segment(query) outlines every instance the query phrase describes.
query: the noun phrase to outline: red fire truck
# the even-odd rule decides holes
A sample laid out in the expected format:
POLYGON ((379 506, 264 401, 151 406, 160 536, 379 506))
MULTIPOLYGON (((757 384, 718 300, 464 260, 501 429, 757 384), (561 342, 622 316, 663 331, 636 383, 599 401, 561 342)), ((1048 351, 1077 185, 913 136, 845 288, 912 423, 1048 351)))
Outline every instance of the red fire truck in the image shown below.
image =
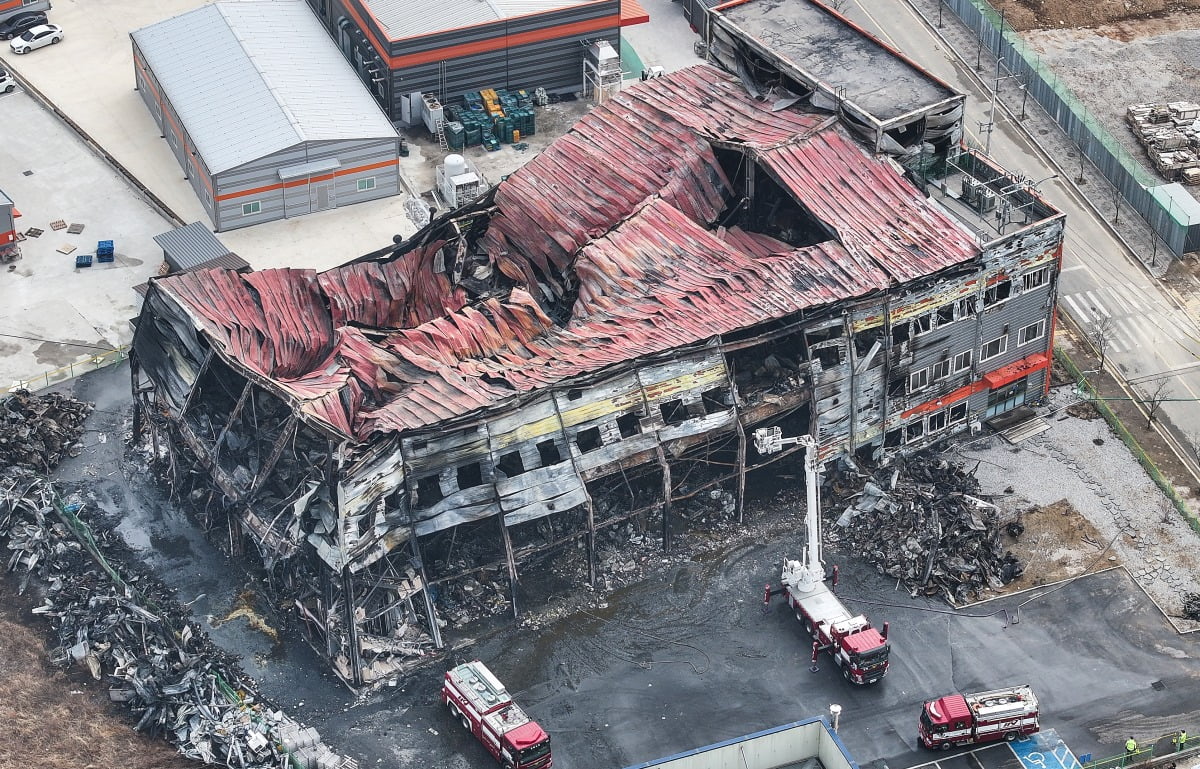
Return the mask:
POLYGON ((455 667, 445 673, 441 696, 442 701, 467 730, 471 732, 506 769, 549 769, 553 766, 549 737, 538 724, 511 700, 504 686, 481 661, 476 660, 455 667))
MULTIPOLYGON (((813 638, 813 670, 819 650, 827 650, 841 669, 844 679, 856 685, 876 683, 886 675, 889 665, 888 623, 883 623, 882 631, 876 629, 865 615, 852 613, 825 583, 825 570, 821 555, 820 502, 821 465, 815 441, 810 435, 784 439, 779 426, 755 430, 754 437, 755 448, 762 455, 777 453, 786 445, 797 444, 805 446, 806 493, 805 548, 802 560, 786 560, 783 566, 779 588, 774 590, 767 583, 764 598, 764 608, 769 607, 771 596, 783 593, 798 619, 813 638)), ((834 567, 834 583, 836 587, 837 571, 834 567)))
POLYGON ((918 729, 922 744, 926 747, 947 750, 954 746, 1005 739, 1011 741, 1020 736, 1036 733, 1040 729, 1037 699, 1029 685, 1020 685, 974 694, 952 694, 924 703, 918 729))

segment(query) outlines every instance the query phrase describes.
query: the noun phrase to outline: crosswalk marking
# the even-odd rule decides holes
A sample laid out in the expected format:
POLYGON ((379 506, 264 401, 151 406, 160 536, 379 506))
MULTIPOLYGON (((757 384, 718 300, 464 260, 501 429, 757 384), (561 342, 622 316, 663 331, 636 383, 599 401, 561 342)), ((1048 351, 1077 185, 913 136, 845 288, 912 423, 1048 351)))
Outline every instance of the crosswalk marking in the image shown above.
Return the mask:
POLYGON ((1086 327, 1092 323, 1090 316, 1080 306, 1074 295, 1063 295, 1062 297, 1068 304, 1072 311, 1072 315, 1086 327))

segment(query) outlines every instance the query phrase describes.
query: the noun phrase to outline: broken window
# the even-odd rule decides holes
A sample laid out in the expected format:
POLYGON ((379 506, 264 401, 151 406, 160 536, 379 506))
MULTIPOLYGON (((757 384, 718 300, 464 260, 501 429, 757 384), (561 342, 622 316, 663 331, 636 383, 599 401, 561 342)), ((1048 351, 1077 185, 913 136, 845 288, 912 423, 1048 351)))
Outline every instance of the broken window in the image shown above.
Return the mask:
POLYGON ((998 356, 1006 352, 1007 346, 1007 335, 997 338, 985 343, 981 350, 981 361, 985 361, 998 356))
POLYGON ((953 360, 953 370, 955 373, 970 369, 972 358, 972 351, 968 350, 956 355, 953 360))
POLYGON ((1045 320, 1040 321, 1020 329, 1018 337, 1018 344, 1021 345, 1034 341, 1043 337, 1045 332, 1045 320))
POLYGON ((947 426, 947 411, 939 411, 929 416, 928 421, 928 432, 931 433, 939 431, 943 429, 947 426))
POLYGON ((882 329, 880 326, 855 333, 853 339, 856 357, 861 361, 867 357, 876 343, 880 341, 882 329))
POLYGON ((628 438, 640 433, 640 415, 636 412, 621 415, 616 420, 619 431, 622 438, 628 438))
POLYGON ((935 313, 930 312, 920 315, 913 319, 913 329, 914 335, 920 335, 931 332, 934 327, 934 321, 935 313))
POLYGON ((955 308, 954 302, 941 307, 936 310, 936 324, 940 327, 954 322, 955 318, 954 310, 955 308))
POLYGON ((957 319, 963 319, 975 315, 976 311, 976 297, 973 296, 959 300, 956 304, 957 319))
POLYGON ((993 306, 1010 298, 1011 294, 1012 282, 1006 279, 997 282, 988 288, 985 293, 984 302, 985 308, 993 306))
POLYGON ((1048 284, 1050 276, 1051 267, 1049 265, 1030 271, 1023 276, 1023 290, 1030 290, 1048 284))
POLYGON ((680 424, 687 419, 687 411, 681 399, 671 400, 660 405, 660 412, 665 423, 669 425, 673 425, 680 424))
POLYGON ((910 323, 906 321, 901 321, 896 323, 892 327, 892 339, 893 345, 898 345, 906 341, 910 338, 910 323))
POLYGON ((889 431, 885 434, 884 445, 885 448, 892 447, 897 447, 903 444, 903 428, 899 428, 889 431))
POLYGON ((909 376, 909 384, 908 386, 909 392, 915 392, 928 386, 929 380, 929 369, 921 369, 916 371, 911 372, 909 376))
POLYGON ((457 467, 457 474, 458 488, 462 490, 482 485, 483 481, 481 466, 478 461, 457 467))
POLYGON ((908 425, 905 429, 906 435, 906 442, 911 442, 920 438, 924 433, 924 424, 923 420, 918 420, 908 425))
POLYGON ((548 439, 538 443, 537 446, 542 466, 547 467, 558 463, 562 461, 561 454, 557 445, 553 439, 548 439))
POLYGON ((526 472, 522 458, 519 452, 515 451, 501 455, 497 468, 501 472, 508 477, 513 477, 518 476, 526 472))
POLYGON ((947 378, 951 372, 951 362, 948 360, 944 360, 936 363, 932 366, 932 379, 935 381, 947 378))
POLYGON ((727 388, 721 387, 711 389, 703 392, 701 400, 705 414, 712 414, 722 412, 729 409, 730 392, 727 388))
POLYGON ((840 346, 836 345, 833 345, 812 350, 813 356, 820 362, 823 369, 829 369, 837 366, 842 363, 842 355, 840 346))
POLYGON ((600 431, 600 427, 593 427, 582 430, 577 434, 576 441, 581 453, 587 453, 593 451, 602 447, 600 431))
POLYGON ((965 401, 953 406, 948 410, 949 420, 951 424, 957 423, 965 420, 967 415, 967 402, 965 401))
POLYGON ((434 474, 417 479, 417 507, 420 509, 429 508, 444 499, 444 495, 441 490, 438 475, 434 474))
POLYGON ((567 395, 568 400, 577 400, 581 398, 583 393, 582 389, 575 388, 568 390, 567 395))

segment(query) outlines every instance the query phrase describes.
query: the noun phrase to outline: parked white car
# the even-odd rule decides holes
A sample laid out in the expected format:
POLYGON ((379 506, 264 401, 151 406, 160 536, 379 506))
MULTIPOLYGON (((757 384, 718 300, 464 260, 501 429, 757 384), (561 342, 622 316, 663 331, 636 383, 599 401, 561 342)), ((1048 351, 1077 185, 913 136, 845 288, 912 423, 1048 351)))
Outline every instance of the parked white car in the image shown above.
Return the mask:
POLYGON ((62 28, 53 24, 34 26, 10 41, 12 51, 17 54, 23 54, 35 49, 58 43, 63 39, 64 34, 62 28))
POLYGON ((17 88, 17 83, 10 73, 0 68, 0 94, 6 94, 11 93, 17 88))

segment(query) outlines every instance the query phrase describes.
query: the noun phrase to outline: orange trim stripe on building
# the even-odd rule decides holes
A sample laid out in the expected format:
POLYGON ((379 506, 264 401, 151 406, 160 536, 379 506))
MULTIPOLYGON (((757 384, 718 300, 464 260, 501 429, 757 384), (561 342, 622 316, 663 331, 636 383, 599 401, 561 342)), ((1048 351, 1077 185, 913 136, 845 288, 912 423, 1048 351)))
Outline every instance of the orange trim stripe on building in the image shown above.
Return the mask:
POLYGON ((508 35, 411 54, 388 58, 389 68, 395 69, 495 51, 517 46, 616 28, 620 25, 620 15, 614 15, 600 18, 508 35))
POLYGON ((399 164, 399 158, 345 169, 340 169, 330 173, 295 180, 283 181, 273 184, 215 196, 215 200, 219 202, 280 189, 292 188, 309 184, 315 182, 327 181, 335 178, 377 169, 399 164))
POLYGON ((0 3, 0 12, 6 11, 22 6, 22 0, 11 0, 10 2, 4 3, 0 3))

